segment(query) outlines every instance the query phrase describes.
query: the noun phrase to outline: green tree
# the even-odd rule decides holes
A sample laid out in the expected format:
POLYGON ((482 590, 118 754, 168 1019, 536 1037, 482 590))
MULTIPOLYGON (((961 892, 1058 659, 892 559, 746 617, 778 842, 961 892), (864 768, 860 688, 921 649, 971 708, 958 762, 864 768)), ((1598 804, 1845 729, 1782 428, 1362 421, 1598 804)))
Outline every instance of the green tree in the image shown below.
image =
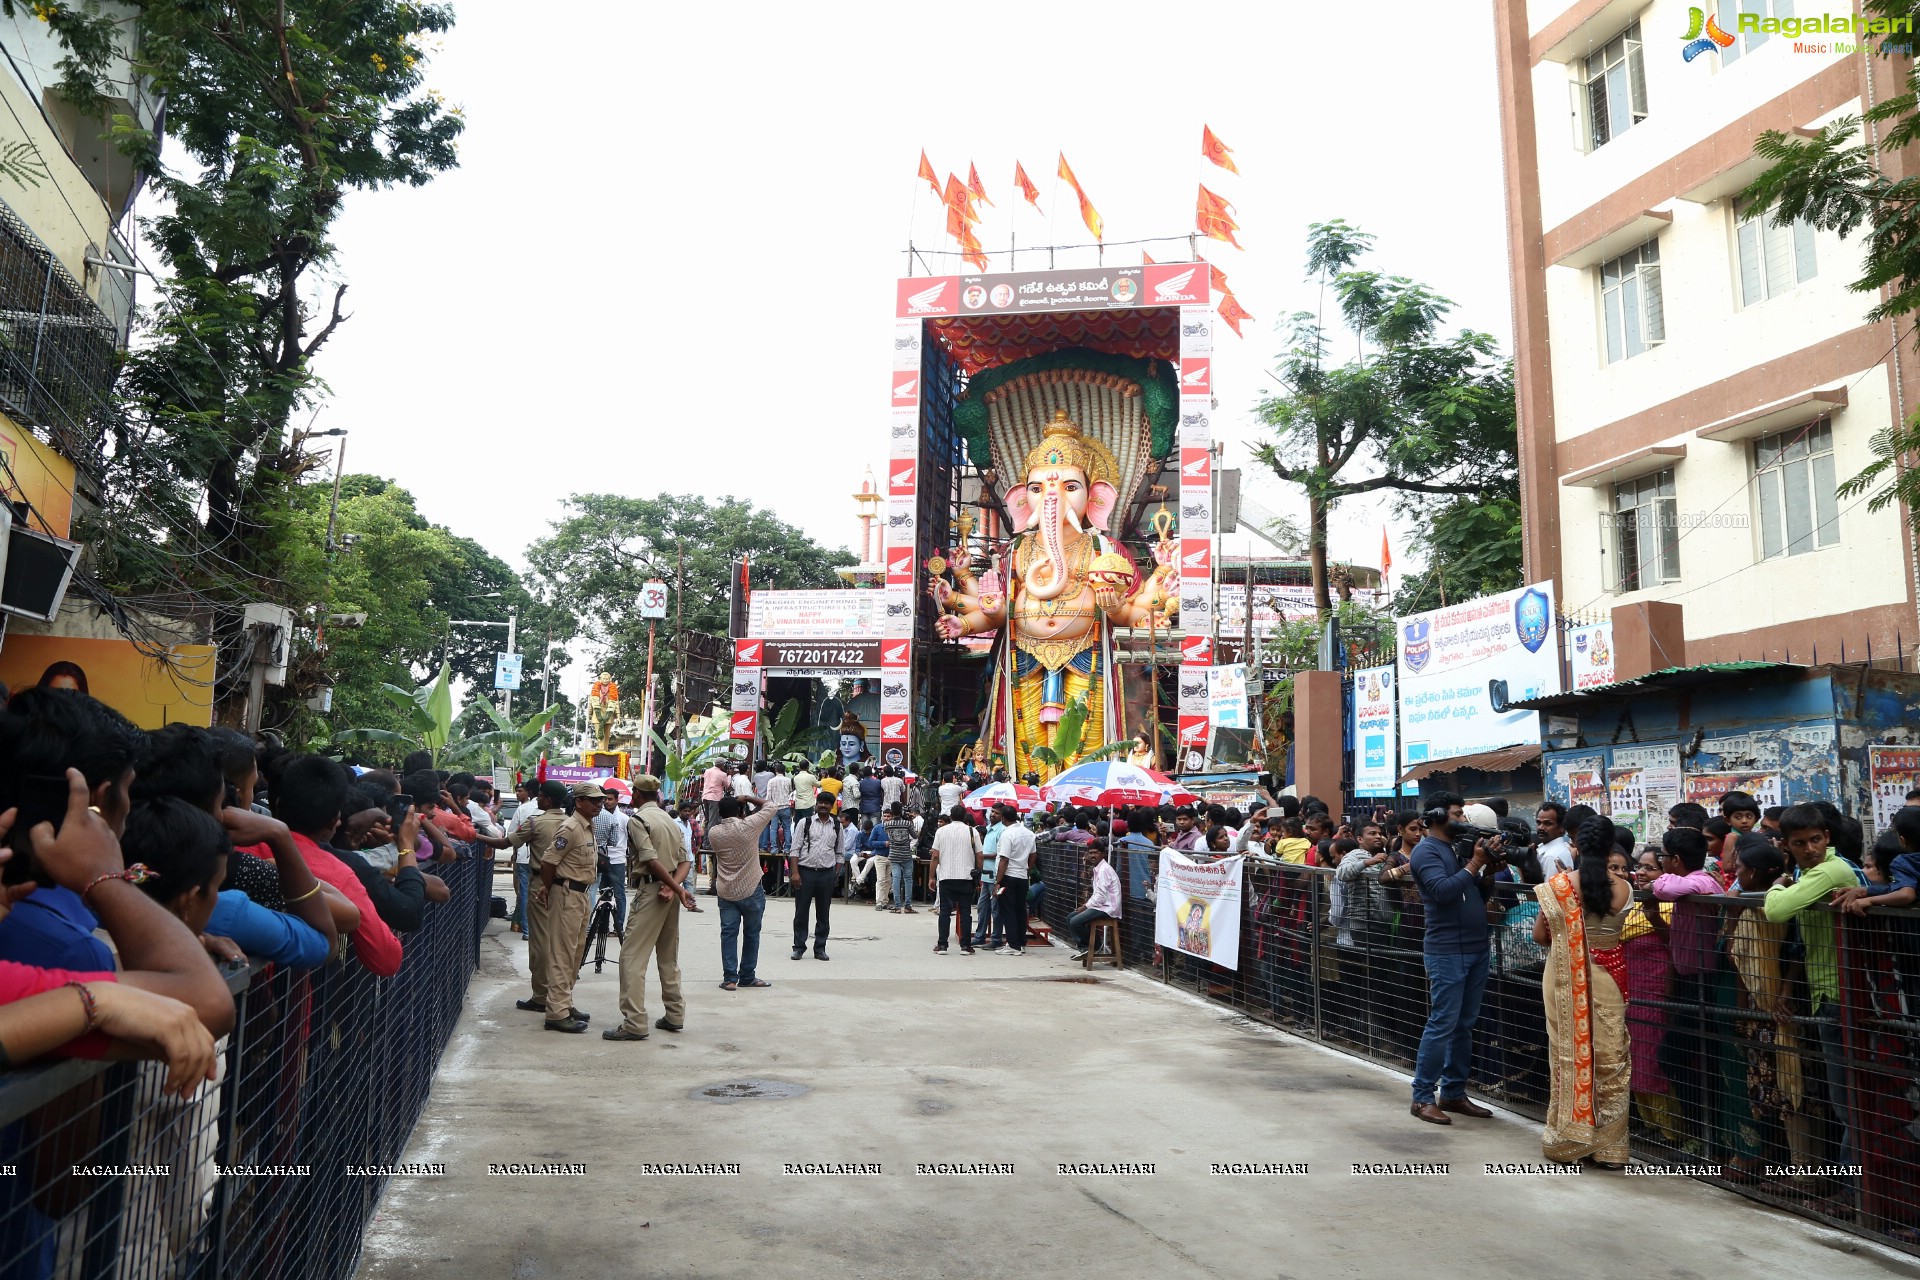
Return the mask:
POLYGON ((766 721, 765 738, 762 744, 763 758, 788 763, 810 760, 837 737, 832 730, 823 726, 811 726, 803 723, 809 709, 805 700, 796 698, 784 702, 778 712, 766 721))
POLYGON ((1372 245, 1374 237, 1337 220, 1312 224, 1308 238, 1308 271, 1333 298, 1355 343, 1355 356, 1337 365, 1330 363, 1329 342, 1320 317, 1303 312, 1292 317, 1290 349, 1281 357, 1278 378, 1284 390, 1263 400, 1258 412, 1274 436, 1253 452, 1279 479, 1302 486, 1309 503, 1308 546, 1317 609, 1324 616, 1332 606, 1327 560, 1327 525, 1332 508, 1343 498, 1385 490, 1404 495, 1494 497, 1517 484, 1517 434, 1510 361, 1501 360, 1492 337, 1468 330, 1446 338, 1439 329, 1453 304, 1421 283, 1355 266, 1372 245))
MULTIPOLYGON (((119 22, 91 0, 37 0, 30 8, 65 44, 60 91, 88 119, 110 120, 110 138, 140 169, 161 211, 142 224, 160 259, 166 302, 145 312, 105 424, 108 444, 100 505, 83 527, 109 586, 212 616, 218 639, 237 634, 240 604, 260 597, 307 606, 280 572, 290 542, 288 493, 318 462, 290 421, 324 394, 312 362, 348 316, 331 233, 349 192, 425 183, 452 165, 462 121, 423 81, 430 45, 453 24, 452 6, 401 0, 222 0, 142 0, 136 22, 119 22), (118 54, 166 100, 164 161, 161 136, 107 110, 118 54)), ((26 14, 17 0, 0 0, 0 12, 26 14)))
MULTIPOLYGON (((1778 131, 1763 132, 1753 153, 1771 164, 1744 193, 1748 214, 1767 213, 1776 227, 1802 220, 1845 237, 1865 232, 1863 270, 1849 288, 1878 300, 1866 313, 1869 321, 1892 320, 1897 324, 1920 309, 1920 174, 1902 153, 1920 141, 1920 64, 1907 56, 1913 40, 1910 35, 1882 45, 1871 55, 1885 64, 1886 94, 1863 114, 1838 117, 1810 137, 1778 131)), ((1912 521, 1920 525, 1920 470, 1913 462, 1920 449, 1920 412, 1872 437, 1873 462, 1837 487, 1840 497, 1868 497, 1868 509, 1878 511, 1899 500, 1912 521)), ((1920 19, 1920 7, 1905 0, 1863 0, 1862 13, 1869 19, 1920 19)), ((1905 336, 1913 338, 1916 326, 1909 324, 1905 336)))
POLYGON ((1412 551, 1425 558, 1423 569, 1403 575, 1394 595, 1394 612, 1403 615, 1478 596, 1509 590, 1521 584, 1524 574, 1521 512, 1517 493, 1497 492, 1482 498, 1456 498, 1426 513, 1424 526, 1417 532, 1412 551))
MULTIPOLYGON (((584 493, 566 501, 567 516, 553 524, 553 533, 528 547, 528 561, 546 599, 578 621, 580 639, 631 696, 641 693, 646 666, 647 622, 638 616, 637 601, 645 580, 658 579, 675 589, 683 551, 685 579, 657 632, 655 671, 670 681, 679 678, 682 613, 686 634, 727 635, 732 563, 746 555, 755 587, 787 589, 839 586, 833 567, 855 562, 850 552, 826 550, 770 512, 730 497, 713 501, 699 496, 663 494, 650 498, 584 493)), ((670 696, 659 703, 663 714, 673 705, 670 696)), ((688 714, 705 709, 689 705, 688 714)))

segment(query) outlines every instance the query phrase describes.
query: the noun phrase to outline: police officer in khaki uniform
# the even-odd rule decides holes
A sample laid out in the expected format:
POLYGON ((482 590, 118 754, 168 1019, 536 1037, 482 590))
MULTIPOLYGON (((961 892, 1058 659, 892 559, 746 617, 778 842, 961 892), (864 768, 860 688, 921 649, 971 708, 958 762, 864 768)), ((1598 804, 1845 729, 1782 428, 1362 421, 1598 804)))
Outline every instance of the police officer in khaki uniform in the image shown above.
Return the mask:
MULTIPOLYGON (((556 779, 540 783, 534 796, 540 811, 529 825, 517 827, 510 837, 511 846, 530 845, 533 874, 538 875, 538 868, 569 819, 566 809, 567 787, 556 779)), ((547 911, 531 903, 525 917, 532 996, 516 1002, 516 1007, 522 1010, 543 1012, 547 1010, 549 936, 547 911)), ((588 1020, 583 1013, 579 1019, 588 1020)))
POLYGON ((635 813, 628 826, 628 877, 636 897, 621 944, 619 989, 622 1025, 603 1032, 603 1040, 634 1041, 649 1038, 645 1007, 646 972, 650 955, 658 962, 665 1014, 652 1025, 676 1034, 684 1028, 685 1015, 677 957, 680 910, 700 911, 685 883, 692 864, 686 860, 681 829, 660 807, 660 781, 648 774, 633 778, 635 813))
POLYGON ((586 1031, 588 1019, 573 1012, 572 993, 579 970, 590 918, 589 896, 598 880, 598 852, 591 823, 603 805, 606 795, 597 783, 585 782, 573 786, 574 811, 540 859, 541 886, 535 893, 535 905, 547 916, 546 1030, 578 1034, 586 1031))

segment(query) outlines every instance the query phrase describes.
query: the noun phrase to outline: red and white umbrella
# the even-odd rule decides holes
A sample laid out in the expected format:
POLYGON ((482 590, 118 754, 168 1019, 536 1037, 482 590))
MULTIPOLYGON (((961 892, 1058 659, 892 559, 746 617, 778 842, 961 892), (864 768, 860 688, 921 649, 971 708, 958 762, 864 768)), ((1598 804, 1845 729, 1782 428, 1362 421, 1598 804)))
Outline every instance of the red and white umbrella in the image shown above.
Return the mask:
POLYGON ((1197 797, 1172 780, 1156 772, 1124 761, 1104 760, 1084 763, 1071 767, 1040 788, 1040 795, 1044 800, 1107 808, 1114 807, 1192 803, 1197 797))
POLYGON ((963 797, 962 803, 970 810, 983 812, 1002 804, 1012 805, 1018 812, 1025 814, 1041 807, 1044 802, 1039 790, 1031 786, 1009 782, 995 782, 977 788, 963 797))

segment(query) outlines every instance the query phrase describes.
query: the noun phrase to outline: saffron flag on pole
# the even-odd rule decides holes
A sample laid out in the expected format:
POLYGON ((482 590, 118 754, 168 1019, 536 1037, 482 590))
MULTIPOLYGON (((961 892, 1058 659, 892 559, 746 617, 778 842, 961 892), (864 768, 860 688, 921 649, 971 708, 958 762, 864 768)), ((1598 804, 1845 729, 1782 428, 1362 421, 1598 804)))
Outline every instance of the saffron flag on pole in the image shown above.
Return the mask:
POLYGON ((994 203, 986 194, 975 166, 970 161, 967 188, 972 197, 990 205, 994 203))
POLYGON ((963 222, 959 239, 963 253, 963 259, 984 273, 988 269, 989 261, 980 243, 970 227, 963 222))
POLYGON ((1210 191, 1202 184, 1199 188, 1196 210, 1196 230, 1212 238, 1222 240, 1238 248, 1242 247, 1232 234, 1239 227, 1231 215, 1232 205, 1223 198, 1210 191))
POLYGON ((1203 135, 1201 149, 1202 156, 1212 163, 1228 171, 1238 174, 1239 171, 1231 158, 1232 148, 1228 146, 1207 126, 1203 124, 1203 135))
POLYGON ((1392 556, 1387 528, 1383 524, 1381 550, 1381 573, 1384 580, 1390 572, 1392 565, 1392 556))
POLYGON ((1209 266, 1210 282, 1212 290, 1217 293, 1231 293, 1227 281, 1227 276, 1217 265, 1210 262, 1209 266))
POLYGON ((1142 252, 1143 265, 1157 265, 1154 259, 1152 259, 1149 253, 1144 250, 1142 252))
POLYGON ((942 190, 940 182, 923 149, 920 155, 917 177, 928 182, 936 199, 942 198, 942 190))
POLYGON ((954 175, 949 174, 943 196, 943 200, 949 208, 959 210, 967 223, 977 223, 979 219, 972 202, 972 196, 965 184, 954 175))
POLYGON ((1079 201, 1080 212, 1085 224, 1098 242, 1104 240, 1102 219, 1086 195, 1066 160, 1063 152, 1059 153, 1058 176, 1072 187, 1079 201))
POLYGON ((1217 312, 1223 322, 1233 329, 1237 336, 1244 336, 1240 328, 1240 322, 1254 318, 1241 307, 1236 298, 1230 291, 1220 291, 1217 307, 1217 312))
POLYGON ((1039 212, 1038 197, 1039 193, 1037 188, 1025 173, 1022 164, 1016 160, 1016 167, 1014 177, 1014 184, 1020 188, 1023 198, 1039 212))

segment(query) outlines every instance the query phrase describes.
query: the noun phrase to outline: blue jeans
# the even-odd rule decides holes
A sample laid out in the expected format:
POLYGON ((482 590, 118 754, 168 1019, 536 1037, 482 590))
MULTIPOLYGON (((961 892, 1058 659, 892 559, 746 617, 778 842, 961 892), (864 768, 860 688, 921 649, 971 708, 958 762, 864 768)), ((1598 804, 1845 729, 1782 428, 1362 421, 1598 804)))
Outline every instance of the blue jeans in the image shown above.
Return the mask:
POLYGON ((612 888, 615 899, 615 932, 624 934, 628 905, 628 894, 626 882, 627 863, 609 864, 608 869, 601 872, 598 879, 598 889, 612 888))
POLYGON ((995 884, 990 880, 983 880, 979 888, 979 899, 976 907, 977 917, 972 943, 976 947, 987 944, 990 938, 992 946, 1003 945, 1004 930, 998 921, 993 890, 995 884))
POLYGON ((910 906, 912 898, 913 863, 909 860, 903 861, 890 860, 889 867, 893 906, 897 909, 910 906))
POLYGON ((527 928, 526 910, 531 889, 531 867, 530 863, 516 863, 514 870, 515 904, 512 922, 518 925, 524 934, 527 928))
POLYGON ((730 982, 752 982, 756 977, 761 927, 766 901, 764 890, 757 887, 751 897, 736 902, 723 897, 718 899, 721 927, 721 945, 724 980, 730 982), (745 938, 736 960, 736 947, 744 920, 745 938))
POLYGON ((794 812, 791 808, 776 809, 772 823, 761 832, 760 847, 761 851, 786 853, 791 847, 791 834, 794 812))
POLYGON ((1465 1098, 1472 1057, 1473 1029, 1478 1017, 1489 970, 1489 951, 1469 954, 1427 952, 1424 957, 1430 990, 1430 1010, 1419 1045, 1412 1084, 1412 1101, 1418 1104, 1434 1102, 1437 1094, 1442 1101, 1465 1098))

